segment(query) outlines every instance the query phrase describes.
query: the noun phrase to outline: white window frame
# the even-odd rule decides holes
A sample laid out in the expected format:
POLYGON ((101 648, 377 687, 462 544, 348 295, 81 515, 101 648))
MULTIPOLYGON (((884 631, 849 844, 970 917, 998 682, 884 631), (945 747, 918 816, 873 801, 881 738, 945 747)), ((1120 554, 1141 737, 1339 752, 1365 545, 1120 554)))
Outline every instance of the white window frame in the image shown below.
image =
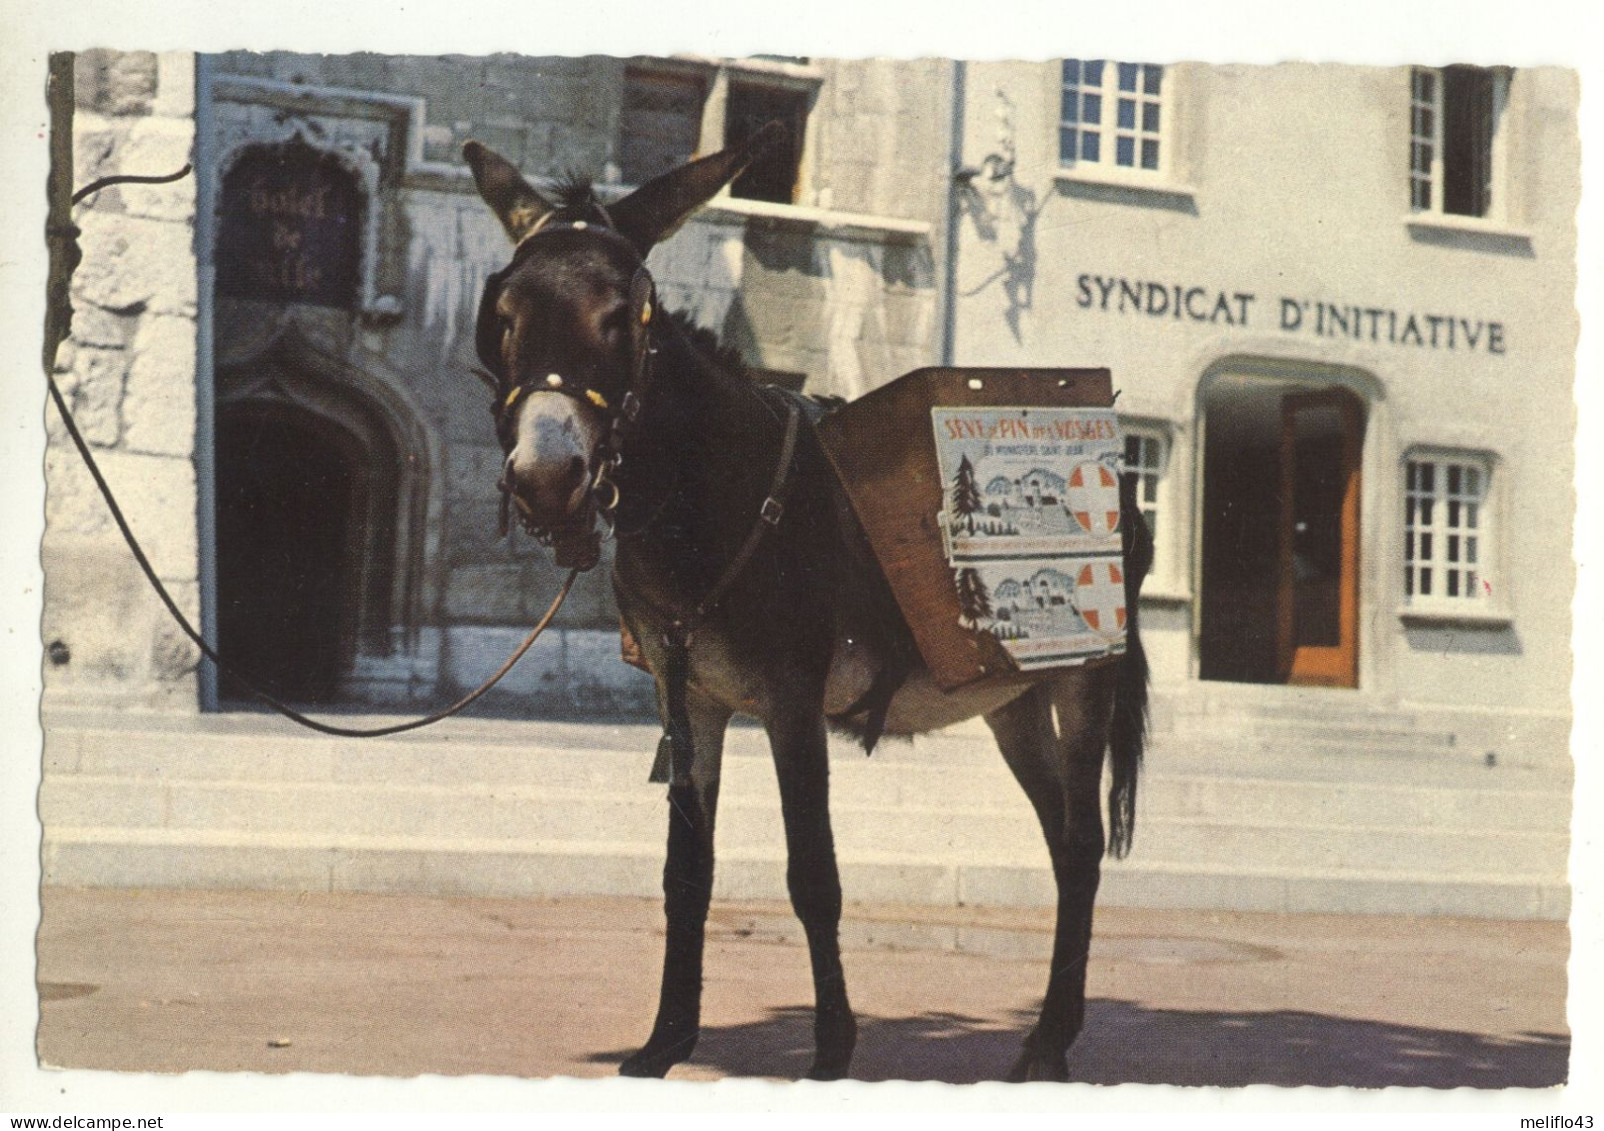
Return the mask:
POLYGON ((1502 561, 1497 510, 1500 473, 1496 457, 1488 451, 1417 446, 1405 452, 1398 474, 1403 496, 1401 519, 1401 584, 1404 615, 1507 620, 1509 607, 1502 561))
POLYGON ((1491 76, 1492 96, 1488 199, 1486 210, 1479 215, 1444 211, 1447 172, 1444 159, 1444 68, 1413 67, 1408 71, 1409 123, 1408 183, 1411 217, 1453 224, 1504 224, 1509 220, 1508 131, 1505 121, 1512 71, 1505 67, 1482 68, 1491 76))
POLYGON ((1065 59, 1058 62, 1054 149, 1059 176, 1077 180, 1106 181, 1150 187, 1167 185, 1171 181, 1173 164, 1174 67, 1117 60, 1085 60, 1065 59), (1097 99, 1095 129, 1086 130, 1086 96, 1097 99), (1134 68, 1134 90, 1121 90, 1122 68, 1134 68), (1131 163, 1122 165, 1118 159, 1121 139, 1131 143, 1131 163), (1073 156, 1064 156, 1065 130, 1076 130, 1073 156), (1095 157, 1088 157, 1084 139, 1090 131, 1098 138, 1095 157), (1144 142, 1156 146, 1154 166, 1144 165, 1144 142), (1131 124, 1120 124, 1121 101, 1132 105, 1131 124), (1085 83, 1089 66, 1101 68, 1096 85, 1085 83), (1157 75, 1157 92, 1148 91, 1148 76, 1157 75), (1156 127, 1150 129, 1149 113, 1157 115, 1156 127), (1073 121, 1066 116, 1066 109, 1074 109, 1073 121), (1068 105, 1073 94, 1075 106, 1068 105))
POLYGON ((1123 471, 1138 474, 1137 502, 1145 517, 1152 515, 1150 529, 1154 536, 1154 562, 1143 597, 1175 597, 1179 594, 1176 564, 1180 538, 1185 536, 1178 510, 1174 505, 1174 437, 1170 428, 1158 421, 1122 417, 1120 423, 1125 445, 1121 453, 1123 471), (1134 439, 1157 457, 1139 466, 1124 458, 1134 439))

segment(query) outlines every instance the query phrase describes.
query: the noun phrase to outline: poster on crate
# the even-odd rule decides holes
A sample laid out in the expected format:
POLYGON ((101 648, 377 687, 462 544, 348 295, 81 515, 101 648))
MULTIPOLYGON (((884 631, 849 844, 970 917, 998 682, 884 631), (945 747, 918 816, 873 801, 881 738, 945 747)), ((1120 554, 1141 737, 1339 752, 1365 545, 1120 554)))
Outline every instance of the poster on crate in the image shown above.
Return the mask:
POLYGON ((966 626, 994 635, 1022 670, 1072 665, 1124 651, 1126 622, 1118 486, 1124 445, 1113 410, 1048 407, 936 407, 931 410, 945 505, 937 520, 966 626))

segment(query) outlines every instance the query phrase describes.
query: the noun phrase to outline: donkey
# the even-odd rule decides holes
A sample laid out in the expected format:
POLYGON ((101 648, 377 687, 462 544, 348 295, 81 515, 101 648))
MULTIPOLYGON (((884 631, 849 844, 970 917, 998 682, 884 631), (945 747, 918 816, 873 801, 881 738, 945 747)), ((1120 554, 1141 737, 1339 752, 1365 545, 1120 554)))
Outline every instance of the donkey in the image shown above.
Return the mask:
POLYGON ((1058 891, 1056 931, 1046 1000, 1008 1079, 1065 1080, 1067 1049, 1082 1027, 1088 950, 1105 836, 1098 795, 1105 750, 1111 763, 1109 851, 1121 856, 1129 847, 1146 721, 1147 667, 1137 631, 1137 597, 1152 551, 1129 481, 1122 491, 1129 642, 1119 662, 1026 675, 972 692, 941 693, 919 660, 910 632, 808 420, 823 410, 817 402, 752 383, 716 339, 678 316, 659 316, 647 255, 784 132, 773 123, 745 142, 672 170, 607 206, 581 181, 543 197, 506 160, 474 141, 463 148, 479 191, 517 247, 508 266, 488 278, 475 331, 503 450, 503 512, 554 547, 558 564, 585 569, 599 560, 599 524, 611 524, 616 543, 613 585, 622 618, 655 675, 665 732, 653 778, 669 781, 665 892, 666 944, 656 1021, 645 1044, 621 1064, 623 1076, 659 1077, 691 1055, 699 1033, 704 940, 714 869, 714 832, 724 735, 734 712, 755 716, 766 729, 780 786, 790 899, 806 934, 815 991, 815 1056, 807 1077, 825 1080, 846 1076, 857 1036, 837 942, 842 899, 828 804, 827 726, 845 726, 871 747, 880 734, 912 735, 983 714, 1042 825, 1058 891))

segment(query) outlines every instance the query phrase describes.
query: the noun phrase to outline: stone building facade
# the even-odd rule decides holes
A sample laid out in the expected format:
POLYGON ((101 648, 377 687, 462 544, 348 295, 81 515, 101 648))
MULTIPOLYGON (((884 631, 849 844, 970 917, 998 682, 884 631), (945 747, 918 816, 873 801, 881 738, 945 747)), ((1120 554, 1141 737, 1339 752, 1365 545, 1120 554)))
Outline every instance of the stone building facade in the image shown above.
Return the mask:
MULTIPOLYGON (((75 341, 78 402, 90 409, 95 443, 180 458, 175 485, 141 502, 164 506, 163 526, 199 514, 198 528, 161 544, 224 652, 245 655, 295 698, 379 703, 436 701, 488 674, 540 613, 561 578, 534 542, 497 539, 494 484, 500 460, 475 369, 472 326, 483 279, 507 260, 505 235, 476 194, 459 149, 469 136, 496 148, 536 180, 580 172, 610 196, 775 115, 791 122, 795 143, 765 183, 735 186, 651 257, 664 301, 716 332, 763 378, 849 397, 937 358, 948 139, 947 65, 793 60, 433 58, 232 54, 196 57, 172 133, 181 156, 193 141, 198 176, 179 190, 138 198, 185 246, 125 240, 126 254, 108 256, 96 233, 127 222, 107 204, 93 210, 78 291, 95 303, 94 285, 130 288, 159 271, 184 277, 158 295, 105 297, 120 312, 140 302, 162 315, 132 347, 75 341), (185 358, 183 371, 161 370, 172 390, 162 435, 142 440, 143 417, 122 434, 101 404, 122 378, 107 365, 161 346, 185 358), (272 223, 282 239, 323 240, 305 262, 348 279, 314 293, 253 272, 272 223), (330 210, 319 236, 289 198, 265 188, 264 170, 300 161, 323 186, 316 208, 330 210)), ((507 701, 537 711, 649 706, 650 684, 616 662, 616 622, 605 567, 582 579, 552 633, 507 684, 507 701)), ((212 705, 239 694, 185 657, 138 669, 89 655, 89 612, 62 595, 53 606, 67 654, 50 687, 212 705)), ((107 147, 97 103, 80 112, 80 166, 130 169, 170 161, 146 142, 107 147)), ((167 119, 116 103, 135 142, 167 119)), ((126 82, 130 56, 104 56, 105 83, 126 82)), ((130 590, 112 547, 99 574, 130 590)), ((123 621, 101 601, 108 633, 123 621)), ((84 98, 120 99, 88 83, 84 98)), ((64 546, 51 564, 84 554, 64 546)))

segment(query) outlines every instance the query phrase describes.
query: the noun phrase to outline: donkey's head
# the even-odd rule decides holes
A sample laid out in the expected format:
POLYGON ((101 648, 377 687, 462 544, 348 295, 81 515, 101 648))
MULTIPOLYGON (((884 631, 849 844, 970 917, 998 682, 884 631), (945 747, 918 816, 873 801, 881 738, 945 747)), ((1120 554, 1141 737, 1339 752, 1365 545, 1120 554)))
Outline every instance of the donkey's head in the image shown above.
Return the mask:
POLYGON ((650 336, 655 300, 653 280, 644 263, 648 251, 735 177, 784 130, 772 123, 742 144, 685 165, 651 181, 607 208, 586 191, 565 193, 555 204, 535 190, 510 163, 475 141, 463 147, 481 196, 500 219, 516 248, 510 264, 487 280, 476 325, 477 350, 494 393, 497 430, 505 455, 501 482, 504 504, 515 506, 526 529, 554 543, 559 564, 590 568, 599 556, 596 513, 616 506, 617 493, 607 479, 619 456, 620 433, 635 419, 652 377, 650 336))

